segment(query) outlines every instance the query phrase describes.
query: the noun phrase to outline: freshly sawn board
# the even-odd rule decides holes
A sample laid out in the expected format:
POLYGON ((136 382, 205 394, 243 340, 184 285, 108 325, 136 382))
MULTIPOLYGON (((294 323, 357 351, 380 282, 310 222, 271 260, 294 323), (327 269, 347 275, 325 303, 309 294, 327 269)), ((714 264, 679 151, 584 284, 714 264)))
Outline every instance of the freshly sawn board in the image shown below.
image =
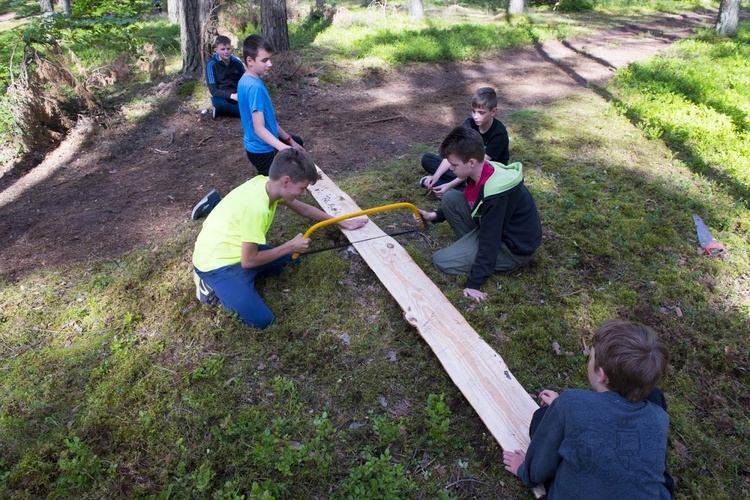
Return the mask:
MULTIPOLYGON (((528 430, 532 416, 538 406, 511 373, 503 359, 486 343, 399 244, 371 221, 362 228, 354 231, 342 230, 365 261, 378 277, 403 310, 405 319, 414 326, 433 351, 453 381, 475 410, 493 436, 504 450, 526 449, 529 443, 528 430)), ((334 217, 362 210, 349 196, 335 185, 323 172, 319 171, 322 178, 308 189, 324 211, 334 217)), ((545 491, 541 486, 533 492, 539 497, 545 491)))

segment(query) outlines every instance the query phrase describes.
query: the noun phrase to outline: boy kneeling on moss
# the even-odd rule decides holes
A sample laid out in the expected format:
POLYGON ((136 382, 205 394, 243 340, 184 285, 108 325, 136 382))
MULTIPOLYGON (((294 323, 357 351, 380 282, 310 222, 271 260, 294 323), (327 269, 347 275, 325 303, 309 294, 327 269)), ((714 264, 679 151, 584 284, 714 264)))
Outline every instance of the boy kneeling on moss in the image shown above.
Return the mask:
POLYGON ((487 294, 479 290, 482 285, 495 271, 508 272, 527 264, 541 243, 542 234, 539 214, 533 198, 524 184, 521 163, 506 165, 485 160, 484 142, 479 132, 467 127, 459 126, 452 130, 440 145, 439 153, 448 163, 458 179, 467 180, 464 190, 452 189, 443 194, 439 210, 429 212, 418 210, 425 221, 440 222, 447 220, 458 239, 455 243, 436 252, 433 257, 433 263, 437 269, 447 274, 468 275, 464 296, 480 301, 487 299, 487 294))
MULTIPOLYGON (((267 328, 276 318, 257 291, 255 284, 257 278, 279 275, 288 263, 293 261, 292 254, 305 252, 309 245, 309 239, 300 234, 276 247, 266 244, 266 235, 273 221, 278 205, 282 203, 298 214, 316 221, 328 220, 333 217, 320 209, 299 200, 308 186, 318 181, 318 172, 311 158, 305 152, 289 148, 279 152, 272 161, 269 176, 258 175, 231 191, 209 214, 196 241, 193 254, 194 278, 197 299, 202 303, 213 305, 220 303, 225 310, 236 314, 241 321, 252 327, 267 328)), ((368 222, 368 218, 358 217, 337 222, 339 227, 350 230, 358 229, 368 222)))
POLYGON ((669 359, 668 349, 659 339, 655 331, 648 326, 621 320, 609 320, 594 333, 588 366, 589 381, 594 391, 570 389, 560 395, 548 389, 541 392, 542 407, 534 414, 530 427, 531 442, 527 451, 504 451, 503 456, 506 470, 516 475, 529 487, 544 483, 548 499, 670 499, 674 491, 674 483, 665 466, 669 423, 664 396, 655 385, 666 370, 669 359))

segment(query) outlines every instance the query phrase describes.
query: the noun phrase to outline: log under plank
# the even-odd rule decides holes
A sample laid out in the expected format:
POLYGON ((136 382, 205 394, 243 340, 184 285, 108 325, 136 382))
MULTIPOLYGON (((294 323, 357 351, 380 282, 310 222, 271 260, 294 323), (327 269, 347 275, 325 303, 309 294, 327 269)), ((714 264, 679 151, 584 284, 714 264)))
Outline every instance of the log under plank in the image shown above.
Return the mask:
MULTIPOLYGON (((533 413, 539 407, 512 374, 503 359, 486 343, 399 244, 371 221, 362 228, 354 231, 342 230, 351 242, 371 238, 375 239, 353 243, 354 247, 378 277, 403 310, 405 319, 414 326, 433 351, 453 381, 475 410, 490 432, 504 450, 526 449, 529 444, 528 430, 533 413)), ((333 216, 345 215, 362 209, 320 170, 321 179, 308 189, 324 211, 333 216)), ((538 497, 545 491, 540 485, 534 492, 538 497)))

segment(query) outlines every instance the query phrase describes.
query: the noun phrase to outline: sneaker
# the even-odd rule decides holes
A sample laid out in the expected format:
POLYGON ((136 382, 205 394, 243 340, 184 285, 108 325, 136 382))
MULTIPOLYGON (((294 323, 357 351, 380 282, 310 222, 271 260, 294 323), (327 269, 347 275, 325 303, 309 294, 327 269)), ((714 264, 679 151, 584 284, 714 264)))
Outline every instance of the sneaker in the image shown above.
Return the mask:
POLYGON ((213 289, 208 285, 199 277, 195 271, 193 273, 193 278, 196 288, 196 298, 203 304, 207 304, 213 306, 218 305, 218 299, 213 289))
POLYGON ((212 120, 215 120, 217 116, 217 111, 215 107, 213 108, 212 109, 211 114, 212 120))
POLYGON ((214 188, 193 208, 191 215, 191 220, 197 220, 200 218, 209 214, 221 200, 221 196, 214 188))
POLYGON ((421 187, 426 188, 426 181, 429 177, 430 176, 425 176, 420 179, 419 184, 421 187))

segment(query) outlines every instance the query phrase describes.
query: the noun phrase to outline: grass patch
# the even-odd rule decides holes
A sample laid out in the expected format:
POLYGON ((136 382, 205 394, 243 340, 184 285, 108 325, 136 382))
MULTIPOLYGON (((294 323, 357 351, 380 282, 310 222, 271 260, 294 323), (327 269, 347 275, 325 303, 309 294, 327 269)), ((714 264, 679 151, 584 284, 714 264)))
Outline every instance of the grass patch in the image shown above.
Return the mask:
POLYGON ((362 67, 384 67, 413 62, 477 60, 483 55, 491 51, 512 49, 530 45, 535 41, 572 36, 579 28, 563 24, 547 23, 538 18, 533 22, 525 18, 511 24, 497 19, 485 12, 463 9, 472 16, 462 15, 460 11, 451 16, 447 10, 425 16, 424 20, 416 21, 401 12, 388 13, 384 16, 373 15, 373 9, 354 8, 337 12, 332 24, 320 19, 312 28, 304 24, 291 31, 292 42, 306 57, 323 62, 331 62, 354 69, 362 67))
MULTIPOLYGON (((139 249, 114 259, 43 271, 15 283, 0 283, 0 497, 262 497, 355 497, 504 498, 520 496, 524 490, 502 468, 501 451, 424 342, 403 319, 402 312, 362 261, 344 251, 313 254, 277 279, 260 282, 261 292, 278 316, 278 322, 262 332, 241 326, 219 310, 201 306, 194 300, 189 261, 199 224, 192 224, 177 240, 161 242, 157 251, 139 249)), ((679 65, 663 58, 625 71, 612 87, 621 101, 608 104, 593 94, 511 113, 504 120, 513 139, 510 157, 525 164, 526 181, 541 211, 545 240, 532 265, 521 271, 491 278, 484 288, 490 299, 477 305, 460 294, 466 279, 439 274, 430 265, 430 253, 453 239, 445 224, 432 228, 426 236, 400 236, 402 244, 481 335, 501 355, 528 391, 588 386, 583 348, 595 326, 614 315, 646 322, 660 330, 672 350, 671 372, 661 384, 671 408, 669 463, 681 498, 734 498, 747 494, 750 444, 748 318, 750 312, 748 242, 750 213, 743 197, 747 164, 715 161, 713 147, 681 119, 693 105, 708 109, 699 126, 722 131, 728 153, 742 146, 742 95, 731 94, 742 79, 716 80, 721 70, 690 71, 712 55, 713 64, 741 74, 746 37, 730 41, 701 37, 678 47, 679 65), (716 260, 697 254, 692 214, 699 213, 730 252, 726 259, 716 260), (678 96, 682 107, 666 108, 654 97, 663 91, 678 96)), ((430 209, 416 184, 418 152, 437 146, 416 145, 414 156, 364 168, 335 179, 364 208, 397 201, 413 201, 430 209), (371 190, 373 183, 393 187, 386 192, 371 190)), ((274 234, 304 231, 307 222, 280 208, 274 234)), ((393 212, 376 219, 381 228, 402 224, 410 216, 393 212)), ((319 231, 315 245, 341 238, 336 231, 319 231)))
MULTIPOLYGON (((45 496, 53 491, 99 496, 267 494, 279 497, 368 495, 485 497, 518 495, 522 488, 502 470, 499 449, 418 334, 406 324, 397 306, 359 259, 341 251, 313 255, 278 279, 261 282, 261 290, 280 320, 264 332, 242 327, 221 312, 195 303, 188 262, 197 223, 179 240, 103 262, 34 275, 0 290, 3 368, 0 446, 5 450, 0 493, 45 496)), ((652 323, 667 338, 673 354, 672 371, 662 384, 671 405, 670 468, 684 497, 726 498, 729 491, 743 491, 748 447, 746 396, 748 351, 742 332, 747 331, 747 239, 734 228, 747 224, 748 211, 721 188, 675 159, 662 141, 652 139, 598 97, 586 97, 510 114, 506 121, 514 140, 511 155, 525 163, 527 181, 540 206, 546 238, 534 265, 520 272, 491 278, 485 287, 491 298, 482 304, 471 303, 460 295, 464 279, 439 274, 430 266, 431 247, 450 243, 450 233, 439 225, 424 237, 401 236, 403 244, 530 391, 587 386, 583 343, 598 324, 614 315, 652 323), (690 214, 700 212, 731 251, 726 261, 697 256, 690 214), (551 343, 557 342, 563 354, 556 356, 551 343)), ((337 179, 364 208, 393 200, 424 199, 412 182, 416 156, 337 179), (374 178, 395 189, 385 195, 369 189, 374 178)), ((277 227, 290 234, 307 226, 298 218, 281 209, 277 227)), ((401 222, 394 211, 378 222, 383 227, 401 222)), ((338 236, 321 231, 315 243, 338 236)))
POLYGON ((622 102, 620 109, 652 138, 662 138, 695 171, 727 187, 732 195, 746 204, 750 197, 750 76, 750 23, 740 23, 737 36, 732 39, 719 39, 709 31, 694 39, 678 43, 670 55, 656 58, 648 62, 634 64, 618 75, 613 86, 622 102))

